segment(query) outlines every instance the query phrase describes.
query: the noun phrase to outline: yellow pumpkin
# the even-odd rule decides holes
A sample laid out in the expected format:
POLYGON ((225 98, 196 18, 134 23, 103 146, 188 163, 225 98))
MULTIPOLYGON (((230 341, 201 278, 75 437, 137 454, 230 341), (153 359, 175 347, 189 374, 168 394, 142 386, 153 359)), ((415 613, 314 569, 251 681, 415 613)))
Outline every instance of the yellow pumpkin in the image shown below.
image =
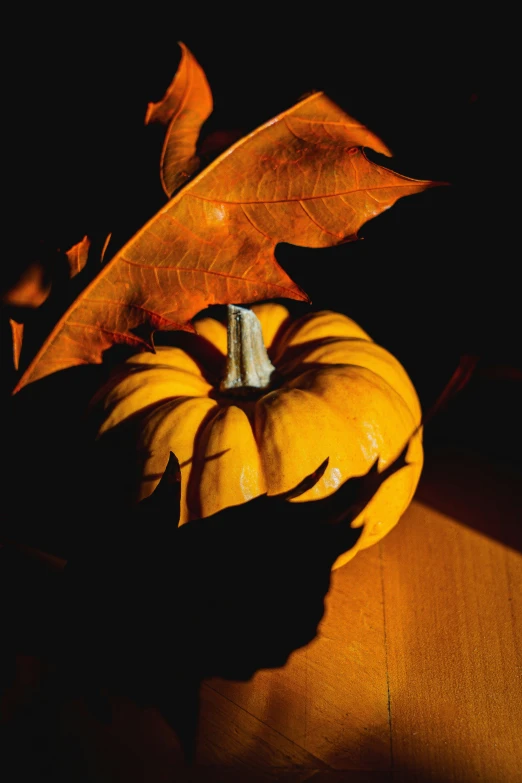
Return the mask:
MULTIPOLYGON (((180 524, 246 501, 263 493, 278 494, 293 488, 328 458, 328 467, 316 485, 291 502, 303 502, 327 496, 349 478, 366 473, 377 458, 379 471, 394 460, 421 421, 421 410, 416 390, 401 363, 347 316, 331 311, 311 312, 293 319, 280 303, 263 303, 250 307, 260 321, 264 344, 274 367, 276 383, 253 395, 240 396, 235 389, 223 392, 202 363, 202 346, 210 347, 224 366, 227 354, 227 326, 209 316, 196 321, 195 350, 159 345, 154 353, 144 352, 130 358, 96 397, 95 406, 101 415, 98 439, 133 420, 138 475, 137 501, 151 494, 164 471, 170 451, 174 451, 181 465, 182 487, 180 524)), ((355 547, 336 560, 335 568, 350 560, 358 550, 376 543, 395 525, 412 500, 421 473, 423 461, 422 433, 420 429, 409 444, 408 466, 388 479, 352 525, 365 527, 355 547)))

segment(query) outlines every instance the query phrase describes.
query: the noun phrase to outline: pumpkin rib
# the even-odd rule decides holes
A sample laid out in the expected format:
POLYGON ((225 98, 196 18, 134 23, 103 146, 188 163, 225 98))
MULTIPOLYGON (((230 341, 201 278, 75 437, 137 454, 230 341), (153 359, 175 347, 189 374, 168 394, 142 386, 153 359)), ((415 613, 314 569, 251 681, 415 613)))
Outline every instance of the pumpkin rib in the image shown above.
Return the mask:
POLYGON ((342 314, 327 310, 308 313, 289 323, 287 329, 280 333, 277 345, 273 345, 273 353, 274 361, 278 362, 285 351, 291 347, 327 337, 351 337, 369 342, 373 342, 370 336, 357 324, 353 320, 342 314))
MULTIPOLYGON (((369 368, 355 365, 336 364, 338 365, 324 365, 307 369, 289 383, 289 387, 309 388, 316 385, 319 389, 316 393, 329 399, 331 398, 333 385, 341 378, 343 383, 348 382, 347 390, 358 393, 361 402, 377 393, 385 400, 392 403, 394 409, 404 426, 404 442, 398 445, 402 448, 407 438, 411 436, 419 423, 407 402, 397 390, 391 386, 386 380, 369 368), (368 387, 363 394, 360 387, 364 385, 368 387), (404 420, 405 412, 409 421, 404 420)), ((335 401, 335 406, 340 405, 339 411, 346 413, 346 400, 335 401)))
POLYGON ((198 335, 212 344, 213 347, 225 358, 227 354, 227 329, 225 325, 213 318, 205 317, 194 322, 194 326, 198 335))
POLYGON ((209 410, 202 420, 198 429, 194 435, 193 446, 193 453, 192 462, 193 466, 188 483, 187 492, 187 496, 188 516, 189 520, 200 518, 201 516, 199 492, 199 485, 201 481, 201 475, 205 465, 205 461, 201 457, 204 453, 209 430, 208 429, 212 422, 220 413, 222 407, 217 401, 214 407, 209 410))
POLYGON ((183 371, 177 373, 169 367, 167 380, 163 379, 167 372, 162 370, 158 371, 150 370, 150 375, 147 379, 147 383, 131 383, 136 377, 130 376, 106 395, 105 401, 106 417, 99 430, 100 434, 125 421, 132 412, 179 397, 207 397, 212 387, 200 378, 193 376, 190 380, 190 374, 183 371), (156 383, 154 376, 159 376, 160 380, 156 383))
POLYGON ((201 425, 213 408, 217 407, 217 403, 207 397, 181 397, 159 403, 153 410, 149 411, 142 424, 141 442, 143 446, 148 452, 148 457, 143 467, 143 477, 141 499, 152 493, 159 481, 169 458, 170 450, 175 453, 180 463, 181 481, 180 526, 189 520, 187 497, 194 465, 192 457, 194 440, 201 425))
POLYGON ((319 395, 299 387, 283 387, 264 396, 256 403, 255 431, 267 483, 268 494, 276 494, 287 491, 298 484, 304 477, 314 471, 328 457, 329 465, 318 483, 293 502, 299 502, 325 496, 338 487, 343 480, 354 473, 349 465, 358 457, 353 452, 347 453, 345 448, 339 448, 339 432, 343 423, 341 418, 319 395), (289 449, 300 457, 297 461, 288 460, 289 449), (300 428, 295 430, 295 419, 302 421, 300 428), (300 419, 300 412, 306 414, 300 419))
MULTIPOLYGON (((351 374, 353 381, 359 375, 359 387, 354 383, 353 388, 360 388, 363 380, 368 387, 362 396, 368 399, 371 387, 380 395, 382 400, 388 400, 392 405, 394 422, 391 422, 388 416, 384 416, 382 426, 402 429, 402 437, 391 438, 384 430, 381 434, 381 442, 388 447, 383 453, 377 454, 368 453, 367 464, 351 475, 362 475, 368 470, 375 456, 379 456, 379 470, 383 468, 395 458, 414 431, 416 427, 412 413, 401 396, 392 389, 376 374, 366 368, 352 368, 345 366, 327 366, 317 369, 311 369, 292 381, 292 385, 306 383, 305 388, 313 388, 316 383, 319 387, 317 392, 331 401, 335 399, 336 385, 335 378, 342 386, 346 386, 346 376, 351 374), (391 445, 394 439, 395 445, 391 445)), ((414 495, 423 466, 422 431, 419 431, 411 441, 408 451, 408 460, 411 464, 387 480, 380 488, 372 500, 352 523, 353 527, 365 526, 355 547, 340 557, 334 565, 334 569, 343 565, 355 556, 356 552, 372 545, 396 525, 414 495)), ((346 405, 346 398, 337 402, 338 409, 346 415, 353 408, 346 405)), ((337 406, 332 404, 333 410, 337 406)), ((375 419, 374 414, 369 417, 375 419)))
POLYGON ((283 354, 278 368, 284 376, 291 376, 294 368, 299 366, 346 365, 357 367, 363 367, 372 371, 388 383, 390 387, 399 392, 410 409, 414 412, 417 423, 420 423, 422 412, 416 391, 408 375, 398 360, 385 348, 373 342, 362 341, 355 338, 329 338, 309 345, 303 343, 302 350, 285 363, 283 354))
POLYGON ((154 352, 150 351, 142 351, 131 356, 126 362, 127 368, 145 369, 156 368, 160 367, 179 370, 184 369, 195 374, 200 374, 200 368, 197 362, 189 353, 178 347, 161 345, 155 347, 154 352))
MULTIPOLYGON (((420 403, 415 388, 403 367, 391 353, 376 343, 357 345, 349 340, 344 346, 335 343, 344 343, 344 340, 332 340, 328 345, 318 346, 307 356, 315 360, 310 362, 306 356, 302 356, 302 369, 304 373, 311 369, 319 369, 329 367, 350 367, 370 372, 386 384, 387 388, 399 395, 412 414, 416 425, 420 424, 422 413, 420 403), (343 348, 346 352, 346 359, 342 361, 343 348), (330 361, 336 357, 339 361, 330 361)), ((299 376, 293 376, 292 382, 299 376)))
POLYGON ((255 438, 250 419, 244 410, 238 405, 218 405, 215 415, 210 416, 205 423, 196 444, 195 458, 201 466, 197 488, 198 503, 197 516, 209 516, 226 506, 238 505, 266 492, 266 483, 257 442, 255 438))
MULTIPOLYGON (((208 410, 212 410, 217 407, 217 403, 208 397, 179 396, 165 400, 161 400, 150 409, 143 430, 151 440, 163 439, 167 432, 174 430, 171 420, 172 414, 178 413, 180 408, 183 408, 186 415, 188 406, 195 409, 208 406, 208 410)), ((184 455, 180 454, 178 458, 181 468, 185 462, 184 455)))
MULTIPOLYGON (((336 384, 346 387, 348 378, 352 380, 351 388, 355 398, 355 391, 360 397, 359 402, 379 397, 378 406, 384 403, 392 408, 383 417, 383 426, 388 427, 399 428, 401 432, 400 437, 383 436, 382 440, 385 450, 379 454, 379 468, 385 467, 396 457, 418 426, 413 413, 399 393, 384 380, 367 368, 337 365, 307 370, 291 382, 291 386, 307 389, 327 400, 333 409, 343 416, 349 418, 349 412, 353 409, 346 405, 346 398, 338 400, 336 396, 336 384), (389 420, 392 415, 394 421, 389 420)), ((416 450, 416 444, 422 442, 422 434, 420 430, 412 440, 408 454, 409 459, 413 458, 411 452, 416 450)), ((374 411, 368 410, 365 417, 373 421, 379 418, 374 411)), ((378 454, 368 453, 368 468, 378 454)), ((420 473, 422 461, 420 454, 415 461, 420 473)), ((360 407, 354 406, 359 412, 357 418, 362 418, 360 407)))
MULTIPOLYGON (((416 486, 422 465, 422 460, 416 460, 415 465, 404 470, 410 471, 410 475, 406 474, 393 476, 386 482, 363 512, 352 524, 356 527, 364 525, 364 529, 356 547, 343 555, 334 563, 334 568, 339 567, 353 557, 357 551, 371 545, 384 533, 379 518, 393 497, 397 499, 395 515, 384 531, 394 526, 407 506, 416 486)), ((362 370, 369 385, 375 389, 383 398, 394 397, 398 407, 394 412, 396 417, 404 418, 403 424, 404 440, 396 439, 396 452, 400 451, 414 427, 413 415, 399 394, 391 394, 387 383, 365 368, 355 368, 355 372, 362 370)), ((369 469, 375 457, 380 456, 380 465, 381 469, 391 461, 391 453, 374 450, 361 457, 357 464, 343 470, 338 470, 342 460, 332 447, 330 455, 339 472, 335 483, 341 483, 353 476, 362 475, 369 469)), ((296 443, 295 432, 292 442, 292 448, 300 457, 300 472, 305 474, 317 467, 313 459, 306 462, 306 446, 311 440, 310 431, 302 424, 299 430, 299 439, 296 443)), ((309 415, 308 419, 315 422, 317 410, 309 403, 314 399, 324 401, 315 391, 301 387, 296 383, 295 391, 299 392, 299 396, 308 401, 303 404, 309 415)), ((331 423, 335 414, 338 427, 335 434, 343 433, 346 440, 350 437, 349 423, 343 421, 334 407, 327 402, 328 419, 331 423)), ((329 487, 326 492, 319 482, 314 488, 291 502, 302 502, 327 495, 336 488, 329 487)), ((276 487, 272 484, 270 475, 266 475, 269 494, 288 489, 287 485, 303 477, 296 473, 289 475, 287 471, 285 484, 280 484, 276 487)), ((262 428, 266 443, 272 443, 272 432, 266 432, 265 422, 257 425, 262 428)), ((281 390, 276 390, 268 395, 276 404, 281 402, 281 390)), ((310 375, 323 375, 325 371, 338 368, 322 368, 310 371, 310 375)), ((324 444, 325 434, 323 428, 317 427, 317 439, 324 444)), ((300 420, 298 411, 294 416, 288 416, 290 422, 300 420)), ((261 440, 261 445, 263 462, 268 459, 261 440)), ((352 440, 359 445, 361 438, 354 434, 352 440)), ((277 418, 277 427, 281 426, 281 420, 285 418, 284 414, 277 418)), ((350 459, 354 459, 354 452, 350 449, 350 459)), ((275 448, 276 453, 281 453, 281 449, 275 448)), ((317 454, 319 460, 323 455, 317 454)), ((381 440, 385 440, 384 432, 381 440)))

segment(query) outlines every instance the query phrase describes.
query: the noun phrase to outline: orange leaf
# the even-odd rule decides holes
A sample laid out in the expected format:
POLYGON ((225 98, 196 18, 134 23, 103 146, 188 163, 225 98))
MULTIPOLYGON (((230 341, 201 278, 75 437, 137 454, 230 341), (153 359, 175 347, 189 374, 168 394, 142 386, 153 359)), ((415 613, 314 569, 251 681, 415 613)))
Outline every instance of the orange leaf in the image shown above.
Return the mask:
POLYGON ((87 263, 91 241, 86 235, 82 240, 69 249, 65 254, 67 258, 69 266, 70 278, 74 278, 77 274, 81 272, 87 263))
MULTIPOLYGON (((15 285, 3 296, 3 303, 12 306, 24 308, 38 308, 46 301, 50 293, 52 285, 52 273, 41 259, 37 259, 28 265, 15 285)), ((68 263, 70 279, 74 277, 83 269, 87 261, 90 244, 90 240, 86 237, 78 243, 65 253, 68 263)), ((11 329, 13 364, 15 371, 19 369, 24 333, 24 324, 13 319, 9 319, 11 329)))
POLYGON ((13 319, 9 319, 12 337, 13 355, 13 365, 15 370, 19 370, 19 362, 21 353, 23 338, 24 324, 18 322, 13 319))
POLYGON ((46 263, 39 258, 29 262, 18 279, 6 292, 2 294, 1 303, 9 307, 35 309, 41 306, 48 297, 51 289, 51 278, 50 271, 46 263))
POLYGON ((307 300, 306 294, 294 283, 276 261, 273 250, 280 241, 308 247, 325 247, 356 239, 359 227, 406 195, 418 193, 439 183, 410 179, 368 161, 361 148, 364 144, 380 152, 388 152, 380 140, 362 125, 351 118, 322 93, 315 93, 237 142, 174 196, 102 269, 59 321, 14 390, 56 371, 81 364, 102 362, 102 352, 118 342, 153 351, 151 335, 154 330, 192 329, 189 320, 209 304, 244 303, 279 297, 307 300))
POLYGON ((179 42, 182 52, 181 60, 175 76, 162 100, 157 103, 149 103, 144 124, 159 123, 168 126, 161 156, 161 180, 165 192, 169 197, 199 168, 199 159, 195 154, 200 128, 212 111, 213 104, 211 91, 202 68, 184 44, 179 42))

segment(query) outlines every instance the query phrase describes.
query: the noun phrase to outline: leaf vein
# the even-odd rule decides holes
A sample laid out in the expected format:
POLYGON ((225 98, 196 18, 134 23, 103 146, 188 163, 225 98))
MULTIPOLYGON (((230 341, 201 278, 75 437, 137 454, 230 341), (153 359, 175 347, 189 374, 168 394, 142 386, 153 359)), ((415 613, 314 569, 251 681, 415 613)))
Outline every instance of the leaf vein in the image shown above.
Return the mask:
MULTIPOLYGON (((330 194, 324 194, 291 198, 252 200, 242 200, 236 201, 206 197, 192 192, 185 194, 192 198, 213 203, 218 203, 236 205, 258 205, 284 203, 296 201, 300 202, 319 199, 328 199, 339 198, 353 193, 374 191, 381 190, 391 190, 411 188, 412 183, 408 181, 403 184, 385 185, 364 187, 352 188, 348 190, 330 194)), ((417 181, 419 186, 423 184, 428 185, 422 181, 417 181)))
POLYGON ((290 126, 288 122, 286 117, 283 117, 283 121, 285 126, 291 135, 299 141, 304 141, 301 137, 297 135, 293 129, 290 126))
MULTIPOLYGON (((168 218, 171 222, 178 226, 182 229, 192 237, 196 239, 200 242, 204 244, 210 245, 214 245, 216 243, 209 240, 204 239, 194 232, 183 223, 175 218, 169 211, 165 211, 162 215, 162 217, 168 218)), ((163 242, 165 241, 162 237, 155 234, 154 236, 159 240, 163 242)))
MULTIPOLYGON (((86 331, 97 331, 111 336, 117 339, 121 339, 125 342, 137 345, 148 345, 145 341, 131 334, 108 329, 97 325, 89 324, 85 324, 78 322, 69 321, 67 325, 77 327, 86 331)), ((66 335, 70 339, 74 339, 69 336, 71 335, 66 335)))
POLYGON ((113 305, 120 308, 123 305, 130 309, 135 309, 150 315, 156 319, 159 318, 167 323, 173 324, 175 322, 152 310, 136 304, 127 302, 119 302, 116 300, 90 298, 88 303, 113 305))
POLYGON ((260 229, 254 222, 245 209, 245 205, 241 204, 241 208, 246 218, 252 227, 259 233, 264 237, 270 240, 271 241, 273 241, 272 237, 271 237, 260 229))
POLYGON ((309 210, 305 206, 302 202, 299 202, 301 207, 311 222, 319 228, 323 232, 329 235, 338 239, 338 234, 329 230, 324 227, 311 215, 309 210))
POLYGON ((121 260, 130 265, 140 267, 146 269, 156 269, 159 273, 160 271, 167 272, 174 271, 183 272, 198 273, 204 275, 212 275, 229 279, 237 280, 254 285, 262 284, 274 288, 287 291, 292 289, 288 286, 284 286, 264 280, 252 278, 247 278, 241 275, 234 275, 227 273, 195 268, 173 267, 155 267, 152 265, 147 265, 132 261, 122 256, 121 260))

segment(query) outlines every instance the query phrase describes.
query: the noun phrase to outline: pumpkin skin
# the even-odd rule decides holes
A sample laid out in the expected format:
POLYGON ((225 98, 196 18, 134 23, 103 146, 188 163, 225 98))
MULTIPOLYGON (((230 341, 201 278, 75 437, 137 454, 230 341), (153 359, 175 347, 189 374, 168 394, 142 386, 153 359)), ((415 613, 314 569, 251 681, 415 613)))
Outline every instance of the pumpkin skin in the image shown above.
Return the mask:
MULTIPOLYGON (((347 316, 331 311, 315 312, 293 319, 280 303, 264 303, 251 306, 260 321, 265 345, 282 382, 274 389, 260 392, 256 399, 224 396, 212 382, 200 356, 209 345, 224 367, 227 349, 227 330, 224 324, 208 316, 195 322, 197 351, 159 345, 154 353, 144 352, 131 357, 98 393, 92 405, 98 412, 98 442, 132 420, 138 471, 136 502, 152 493, 164 470, 172 450, 181 464, 182 484, 180 524, 213 514, 227 506, 240 504, 264 493, 277 494, 293 488, 329 457, 327 469, 316 485, 291 502, 303 502, 327 496, 348 479, 366 473, 377 458, 379 471, 394 460, 421 421, 421 410, 416 391, 404 368, 394 356, 371 340, 367 333, 347 316)), ((423 465, 422 429, 412 438, 408 452, 409 465, 388 479, 352 525, 365 527, 355 547, 337 559, 334 569, 349 561, 357 551, 378 542, 398 521, 414 495, 423 465)))

